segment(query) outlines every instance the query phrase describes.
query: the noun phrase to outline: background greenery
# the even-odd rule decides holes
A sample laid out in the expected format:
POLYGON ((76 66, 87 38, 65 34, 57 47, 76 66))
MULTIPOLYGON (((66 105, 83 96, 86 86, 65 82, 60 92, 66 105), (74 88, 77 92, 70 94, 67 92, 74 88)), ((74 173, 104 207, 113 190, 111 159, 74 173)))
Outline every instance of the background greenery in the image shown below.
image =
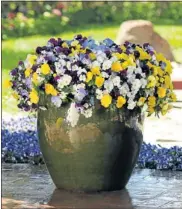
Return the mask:
POLYGON ((96 25, 106 24, 119 25, 122 21, 130 19, 144 19, 149 20, 157 24, 180 24, 182 21, 182 2, 63 2, 50 2, 38 1, 36 2, 2 2, 2 35, 3 39, 6 39, 12 37, 26 36, 40 34, 44 35, 46 34, 51 35, 49 34, 55 35, 60 33, 66 30, 71 30, 81 25, 83 27, 88 26, 88 24, 98 24, 96 25))
MULTIPOLYGON (((3 80, 9 77, 9 71, 16 66, 19 60, 25 60, 27 53, 33 53, 35 49, 38 45, 45 45, 47 40, 51 37, 61 37, 67 39, 72 38, 77 33, 81 33, 88 36, 94 36, 95 39, 99 40, 108 37, 115 40, 119 26, 124 20, 135 19, 146 19, 152 21, 154 25, 154 29, 170 43, 176 60, 182 63, 182 2, 101 2, 50 2, 39 1, 35 2, 2 2, 2 72, 3 80)), ((10 90, 3 88, 2 93, 3 111, 16 112, 18 111, 14 100, 10 98, 10 90)))

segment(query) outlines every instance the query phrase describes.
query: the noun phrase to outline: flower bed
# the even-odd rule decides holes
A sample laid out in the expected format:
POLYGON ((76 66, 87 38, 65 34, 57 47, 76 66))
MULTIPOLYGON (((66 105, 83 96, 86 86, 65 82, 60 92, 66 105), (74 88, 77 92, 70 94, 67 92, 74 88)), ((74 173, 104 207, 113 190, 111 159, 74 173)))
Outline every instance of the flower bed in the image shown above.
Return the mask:
MULTIPOLYGON (((32 117, 22 118, 16 120, 2 121, 2 162, 9 163, 27 163, 40 164, 44 163, 41 152, 39 147, 36 126, 36 118, 32 117)), ((169 148, 159 147, 161 146, 143 143, 142 147, 137 164, 137 167, 142 168, 158 169, 162 169, 169 170, 167 169, 178 170, 182 170, 182 147, 177 147, 177 146, 169 148)))

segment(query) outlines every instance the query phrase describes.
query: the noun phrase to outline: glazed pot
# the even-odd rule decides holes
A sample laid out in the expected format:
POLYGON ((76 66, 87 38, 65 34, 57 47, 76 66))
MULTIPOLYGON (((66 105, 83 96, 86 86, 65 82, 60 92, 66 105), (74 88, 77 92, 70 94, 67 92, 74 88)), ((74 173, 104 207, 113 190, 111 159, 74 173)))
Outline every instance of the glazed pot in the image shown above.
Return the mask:
POLYGON ((100 106, 95 109, 91 118, 85 118, 84 116, 80 116, 77 125, 73 127, 63 119, 65 119, 70 105, 65 105, 60 108, 56 108, 48 102, 48 99, 42 96, 40 101, 40 105, 47 104, 47 110, 43 110, 39 109, 38 114, 38 132, 40 147, 48 170, 57 188, 75 191, 83 191, 87 192, 102 191, 111 191, 123 189, 126 185, 136 164, 143 138, 142 131, 142 121, 141 117, 131 117, 122 111, 115 110, 109 111, 100 106), (58 123, 59 120, 63 122, 58 123))

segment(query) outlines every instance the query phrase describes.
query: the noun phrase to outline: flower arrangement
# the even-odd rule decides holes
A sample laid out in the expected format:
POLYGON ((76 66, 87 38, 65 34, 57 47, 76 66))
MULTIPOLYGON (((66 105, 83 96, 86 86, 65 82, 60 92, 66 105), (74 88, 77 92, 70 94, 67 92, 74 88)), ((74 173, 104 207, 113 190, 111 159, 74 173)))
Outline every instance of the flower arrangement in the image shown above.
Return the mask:
POLYGON ((52 104, 59 108, 63 105, 69 103, 79 116, 81 114, 88 118, 92 116, 92 112, 95 107, 95 101, 99 101, 102 108, 109 109, 113 108, 122 109, 129 112, 139 114, 146 112, 150 117, 154 112, 157 116, 161 113, 163 116, 171 107, 170 102, 176 101, 176 97, 173 91, 173 87, 171 79, 172 67, 170 61, 165 58, 162 54, 158 53, 147 43, 142 46, 127 42, 123 45, 116 45, 112 40, 108 39, 98 42, 88 36, 88 38, 81 35, 77 35, 71 41, 51 38, 48 42, 46 46, 36 48, 36 55, 28 55, 25 61, 20 61, 17 67, 10 72, 11 80, 6 82, 6 86, 11 86, 14 91, 13 95, 18 101, 18 107, 26 111, 36 110, 39 108, 46 109, 46 103, 44 107, 39 105, 39 98, 41 94, 48 95, 52 104))

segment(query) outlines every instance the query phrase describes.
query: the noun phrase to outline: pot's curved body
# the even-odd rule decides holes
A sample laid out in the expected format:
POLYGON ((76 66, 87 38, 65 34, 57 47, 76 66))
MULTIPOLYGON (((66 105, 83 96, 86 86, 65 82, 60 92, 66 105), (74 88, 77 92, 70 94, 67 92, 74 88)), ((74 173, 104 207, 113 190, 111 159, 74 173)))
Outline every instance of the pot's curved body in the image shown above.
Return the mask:
POLYGON ((110 191, 123 189, 127 183, 130 177, 138 157, 143 138, 141 127, 141 123, 138 119, 128 120, 124 122, 120 113, 106 112, 104 109, 93 112, 93 117, 87 119, 83 116, 81 116, 76 127, 71 127, 67 122, 57 123, 56 122, 58 118, 66 118, 68 107, 55 108, 51 106, 46 110, 38 110, 38 131, 40 147, 46 164, 50 174, 57 188, 78 191, 110 191))

